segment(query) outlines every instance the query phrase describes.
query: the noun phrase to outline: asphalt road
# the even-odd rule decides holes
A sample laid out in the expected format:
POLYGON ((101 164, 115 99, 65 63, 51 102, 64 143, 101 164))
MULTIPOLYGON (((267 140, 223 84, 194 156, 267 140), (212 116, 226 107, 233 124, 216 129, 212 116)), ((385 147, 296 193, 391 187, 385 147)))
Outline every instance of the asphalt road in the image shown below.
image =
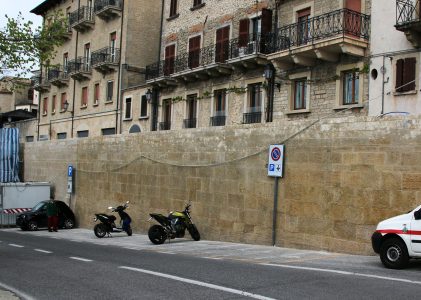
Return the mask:
POLYGON ((375 299, 418 298, 421 293, 420 262, 413 262, 410 268, 400 271, 384 269, 377 257, 344 255, 322 252, 204 241, 196 242, 181 240, 174 243, 155 246, 148 242, 145 236, 135 234, 131 237, 116 235, 112 238, 96 239, 91 231, 81 229, 49 233, 45 231, 23 232, 17 229, 0 230, 0 287, 13 292, 21 298, 32 299, 162 299, 166 298, 185 299, 375 299))

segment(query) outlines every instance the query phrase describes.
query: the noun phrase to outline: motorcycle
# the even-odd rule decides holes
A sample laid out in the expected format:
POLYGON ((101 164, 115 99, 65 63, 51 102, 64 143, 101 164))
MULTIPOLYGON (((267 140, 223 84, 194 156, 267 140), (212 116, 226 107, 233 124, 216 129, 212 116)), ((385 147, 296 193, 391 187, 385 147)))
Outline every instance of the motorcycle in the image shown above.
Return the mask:
POLYGON ((190 213, 191 204, 189 202, 183 211, 177 211, 169 213, 168 217, 161 214, 151 213, 149 221, 154 218, 160 225, 156 224, 151 226, 148 232, 148 236, 151 242, 155 244, 160 244, 164 243, 166 239, 183 238, 185 234, 185 230, 187 229, 191 236, 195 241, 200 241, 200 234, 197 228, 193 223, 190 213))
POLYGON ((99 221, 100 223, 95 225, 94 230, 95 235, 99 238, 103 238, 107 234, 111 237, 111 233, 126 232, 128 236, 132 236, 132 230, 130 225, 131 219, 129 215, 124 211, 128 206, 129 200, 124 205, 120 205, 116 207, 107 207, 113 212, 118 212, 120 219, 120 225, 118 228, 115 223, 116 218, 114 215, 100 214, 95 214, 94 222, 99 221))

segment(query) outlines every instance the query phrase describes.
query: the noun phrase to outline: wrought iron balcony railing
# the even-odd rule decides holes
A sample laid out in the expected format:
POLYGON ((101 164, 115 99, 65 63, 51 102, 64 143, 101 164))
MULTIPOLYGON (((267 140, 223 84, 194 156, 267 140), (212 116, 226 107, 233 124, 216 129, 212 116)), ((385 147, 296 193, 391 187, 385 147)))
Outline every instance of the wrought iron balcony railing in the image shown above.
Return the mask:
POLYGON ((57 66, 49 69, 47 75, 48 73, 48 81, 53 82, 53 81, 62 80, 68 80, 69 78, 68 68, 66 65, 65 67, 61 66, 57 66))
POLYGON ((184 124, 184 128, 196 128, 196 124, 197 120, 196 118, 192 118, 190 119, 184 119, 183 122, 184 124))
POLYGON ((225 126, 226 120, 226 116, 214 116, 210 118, 210 122, 211 126, 225 126))
POLYGON ((244 113, 243 115, 243 124, 261 123, 262 112, 260 111, 256 112, 244 113))
POLYGON ((109 7, 112 8, 122 9, 122 1, 120 0, 96 0, 94 6, 94 12, 97 13, 102 10, 109 7))
POLYGON ((162 130, 170 130, 171 126, 171 122, 167 121, 165 122, 160 122, 159 125, 159 129, 162 130))
POLYGON ((271 41, 267 43, 267 52, 270 53, 286 50, 295 47, 302 46, 308 44, 313 44, 321 40, 338 36, 347 36, 369 40, 370 22, 370 16, 347 9, 341 9, 311 18, 305 21, 292 24, 279 28, 277 34, 272 33, 271 41))
POLYGON ((92 53, 91 58, 91 62, 93 66, 100 64, 115 64, 119 63, 120 59, 120 49, 111 47, 106 47, 93 52, 92 53))
POLYGON ((83 6, 81 7, 75 11, 69 14, 69 22, 72 27, 76 24, 80 22, 87 21, 93 21, 94 19, 93 8, 88 6, 83 6))
POLYGON ((253 54, 260 54, 258 53, 266 54, 271 49, 270 45, 271 41, 271 34, 264 34, 258 33, 256 34, 251 34, 247 36, 243 36, 235 38, 230 40, 229 53, 229 59, 233 59, 235 58, 253 54))
POLYGON ((419 22, 421 21, 420 16, 421 11, 420 2, 419 0, 415 1, 405 0, 396 0, 396 26, 400 26, 408 24, 408 23, 419 22))
MULTIPOLYGON (((192 52, 186 53, 181 54, 177 56, 174 62, 175 67, 174 70, 175 73, 182 72, 187 70, 205 66, 211 64, 215 62, 215 58, 216 50, 215 45, 211 45, 192 52)), ((225 52, 228 56, 228 47, 226 47, 225 52)))
POLYGON ((71 60, 68 63, 68 73, 71 74, 78 73, 82 72, 87 73, 91 72, 91 66, 90 59, 85 57, 78 57, 77 59, 71 60))

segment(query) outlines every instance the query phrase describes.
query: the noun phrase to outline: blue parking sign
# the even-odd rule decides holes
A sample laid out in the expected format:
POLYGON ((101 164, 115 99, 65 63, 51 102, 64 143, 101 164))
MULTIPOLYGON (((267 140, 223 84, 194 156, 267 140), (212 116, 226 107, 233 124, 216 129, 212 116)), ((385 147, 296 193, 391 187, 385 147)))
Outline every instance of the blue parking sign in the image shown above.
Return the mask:
POLYGON ((72 177, 73 173, 73 166, 72 165, 68 165, 68 177, 72 177))

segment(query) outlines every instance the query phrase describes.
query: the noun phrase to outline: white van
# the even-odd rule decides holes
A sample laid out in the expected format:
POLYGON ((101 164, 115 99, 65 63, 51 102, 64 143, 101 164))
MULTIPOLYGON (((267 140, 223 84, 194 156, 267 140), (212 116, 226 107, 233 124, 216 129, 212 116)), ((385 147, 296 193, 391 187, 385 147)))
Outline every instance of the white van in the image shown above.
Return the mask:
POLYGON ((381 260, 385 267, 395 269, 401 269, 407 266, 410 258, 421 258, 421 205, 405 214, 390 218, 380 222, 372 236, 372 246, 374 251, 380 255, 381 260))

